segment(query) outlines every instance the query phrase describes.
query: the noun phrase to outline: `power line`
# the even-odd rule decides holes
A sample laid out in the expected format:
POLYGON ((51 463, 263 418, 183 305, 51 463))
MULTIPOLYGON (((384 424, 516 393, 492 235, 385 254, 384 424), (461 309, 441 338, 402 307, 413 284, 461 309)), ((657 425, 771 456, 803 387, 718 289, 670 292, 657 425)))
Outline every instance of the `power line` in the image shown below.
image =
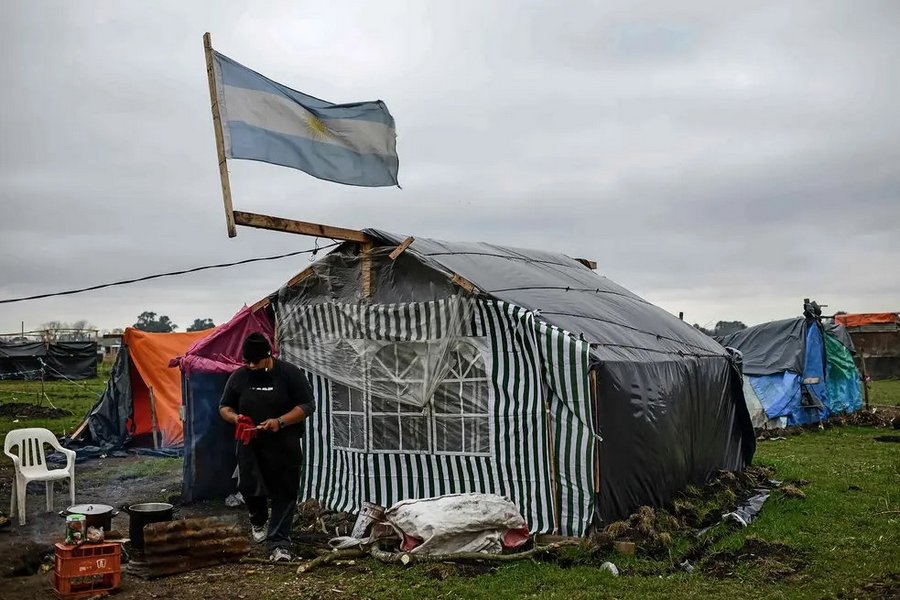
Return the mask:
POLYGON ((31 296, 0 300, 0 304, 5 304, 81 293, 111 287, 125 285, 160 278, 187 274, 205 270, 224 268, 242 265, 255 262, 275 260, 310 253, 314 254, 321 250, 327 249, 336 246, 340 242, 336 242, 325 246, 278 255, 246 259, 235 262, 214 264, 176 271, 152 275, 131 279, 101 284, 83 288, 35 295, 31 296))

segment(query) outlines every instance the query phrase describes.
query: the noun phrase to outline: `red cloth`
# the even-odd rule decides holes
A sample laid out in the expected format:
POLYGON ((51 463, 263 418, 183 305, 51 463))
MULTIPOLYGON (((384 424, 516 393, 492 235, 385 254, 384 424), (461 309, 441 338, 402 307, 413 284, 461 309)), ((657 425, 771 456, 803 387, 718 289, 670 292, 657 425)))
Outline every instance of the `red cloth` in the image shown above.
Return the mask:
POLYGON ((242 442, 244 446, 248 445, 254 439, 258 432, 255 424, 251 418, 242 414, 236 423, 235 430, 234 439, 242 442))
POLYGON ((866 325, 896 323, 900 322, 900 316, 896 313, 860 313, 854 314, 835 315, 835 320, 842 325, 846 327, 858 327, 866 325))
MULTIPOLYGON (((249 334, 257 332, 263 334, 274 348, 274 325, 266 309, 255 311, 245 306, 226 323, 217 327, 207 336, 190 346, 183 356, 178 356, 169 363, 170 367, 179 366, 189 376, 192 372, 215 373, 231 373, 243 365, 242 348, 243 341, 249 334)), ((273 355, 278 354, 273 349, 273 355)))

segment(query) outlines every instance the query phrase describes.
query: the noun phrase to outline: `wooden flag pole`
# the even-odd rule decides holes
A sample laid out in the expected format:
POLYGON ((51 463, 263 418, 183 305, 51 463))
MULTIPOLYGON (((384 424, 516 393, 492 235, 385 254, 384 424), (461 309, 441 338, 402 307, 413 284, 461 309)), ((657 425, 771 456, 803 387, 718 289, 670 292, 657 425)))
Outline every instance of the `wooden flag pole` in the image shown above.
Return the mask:
POLYGON ((203 40, 206 62, 212 113, 217 149, 220 179, 222 188, 228 236, 235 237, 236 233, 231 194, 230 182, 227 170, 223 132, 218 100, 218 89, 216 84, 210 32, 203 35, 203 40))

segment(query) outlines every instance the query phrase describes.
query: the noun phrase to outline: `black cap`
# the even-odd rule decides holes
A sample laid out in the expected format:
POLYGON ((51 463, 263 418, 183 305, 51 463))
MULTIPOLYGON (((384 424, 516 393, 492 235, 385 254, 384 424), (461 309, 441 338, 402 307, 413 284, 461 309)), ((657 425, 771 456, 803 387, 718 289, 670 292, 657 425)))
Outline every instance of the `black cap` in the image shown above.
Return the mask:
POLYGON ((261 333, 255 332, 247 336, 243 343, 242 350, 242 354, 245 362, 254 363, 271 356, 271 347, 267 339, 261 333))

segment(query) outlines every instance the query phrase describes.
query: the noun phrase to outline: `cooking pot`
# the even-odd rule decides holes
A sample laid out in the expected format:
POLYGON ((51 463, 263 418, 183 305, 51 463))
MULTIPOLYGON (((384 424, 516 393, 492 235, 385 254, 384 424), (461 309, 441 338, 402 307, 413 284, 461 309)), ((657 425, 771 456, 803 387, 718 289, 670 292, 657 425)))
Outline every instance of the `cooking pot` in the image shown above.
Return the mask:
POLYGON ((106 534, 112 530, 111 521, 113 517, 120 513, 111 506, 102 504, 83 504, 81 505, 73 505, 58 513, 62 518, 74 514, 80 514, 85 516, 85 528, 89 527, 102 528, 106 534))
POLYGON ((130 518, 129 527, 129 534, 132 548, 143 549, 144 543, 144 537, 143 532, 144 526, 153 523, 160 522, 171 521, 173 517, 173 505, 168 503, 161 503, 154 502, 150 503, 141 503, 131 505, 124 509, 128 513, 130 518))

